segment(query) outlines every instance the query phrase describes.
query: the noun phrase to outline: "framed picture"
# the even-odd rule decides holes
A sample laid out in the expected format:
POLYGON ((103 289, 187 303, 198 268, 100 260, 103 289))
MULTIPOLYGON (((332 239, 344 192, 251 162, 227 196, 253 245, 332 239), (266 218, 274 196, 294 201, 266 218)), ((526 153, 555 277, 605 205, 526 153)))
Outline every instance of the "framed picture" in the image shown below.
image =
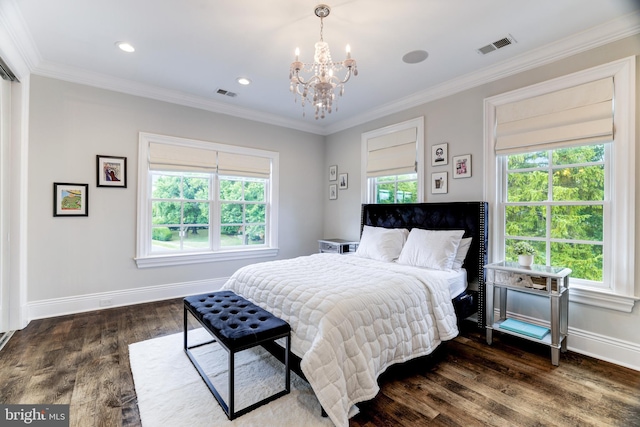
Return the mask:
POLYGON ((453 166, 453 178, 467 178, 471 177, 471 154, 466 154, 468 155, 455 156, 452 158, 453 166))
POLYGON ((448 193, 447 186, 447 172, 439 172, 437 173, 432 173, 432 188, 431 192, 434 194, 443 193, 448 193))
POLYGON ((432 146, 432 166, 439 166, 448 164, 448 143, 443 143, 432 146))
POLYGON ((126 157, 97 155, 97 187, 112 187, 127 188, 127 161, 126 157))
POLYGON ((348 187, 348 174, 346 173, 344 173, 339 175, 339 189, 342 190, 347 189, 348 187))
POLYGON ((54 183, 53 190, 53 216, 88 216, 88 184, 58 183, 54 183))
POLYGON ((332 200, 336 200, 337 198, 337 186, 336 184, 333 184, 329 185, 329 199, 332 200))
POLYGON ((333 165, 329 167, 329 181, 336 181, 337 179, 337 165, 333 165))

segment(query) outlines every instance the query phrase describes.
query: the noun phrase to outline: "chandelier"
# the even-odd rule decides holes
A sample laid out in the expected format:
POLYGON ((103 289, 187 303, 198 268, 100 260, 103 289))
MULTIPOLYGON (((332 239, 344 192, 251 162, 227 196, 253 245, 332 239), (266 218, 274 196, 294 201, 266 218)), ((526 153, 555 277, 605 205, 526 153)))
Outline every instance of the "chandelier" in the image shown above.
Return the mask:
POLYGON ((324 118, 326 113, 331 113, 336 91, 342 96, 344 92, 344 84, 350 79, 351 75, 357 76, 358 72, 355 60, 351 58, 350 47, 346 47, 347 57, 343 62, 332 62, 331 56, 328 44, 323 41, 323 19, 330 14, 330 7, 321 3, 315 7, 315 15, 320 18, 320 41, 315 43, 314 63, 304 63, 299 61, 299 48, 295 49, 295 61, 291 63, 290 74, 290 91, 294 94, 296 101, 299 95, 303 108, 303 117, 306 102, 310 102, 315 108, 315 119, 324 118), (341 79, 336 75, 344 69, 346 69, 345 77, 341 79), (312 73, 306 80, 299 73, 312 73))

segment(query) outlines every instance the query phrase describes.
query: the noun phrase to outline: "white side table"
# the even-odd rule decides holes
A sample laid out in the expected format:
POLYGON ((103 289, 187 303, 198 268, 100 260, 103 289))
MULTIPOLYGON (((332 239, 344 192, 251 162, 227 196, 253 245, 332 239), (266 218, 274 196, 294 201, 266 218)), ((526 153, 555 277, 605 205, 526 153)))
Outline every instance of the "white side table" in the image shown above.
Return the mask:
POLYGON ((318 240, 319 248, 319 253, 331 253, 346 254, 356 252, 359 242, 357 241, 348 240, 336 238, 331 238, 329 239, 324 239, 318 240))

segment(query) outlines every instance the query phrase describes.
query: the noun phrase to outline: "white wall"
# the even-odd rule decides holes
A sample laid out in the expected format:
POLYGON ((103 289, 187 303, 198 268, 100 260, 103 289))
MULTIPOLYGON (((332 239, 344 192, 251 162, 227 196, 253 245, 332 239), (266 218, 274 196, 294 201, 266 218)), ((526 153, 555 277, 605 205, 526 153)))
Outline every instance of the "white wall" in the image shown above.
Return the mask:
POLYGON ((30 112, 29 170, 28 258, 29 273, 27 295, 30 319, 98 308, 101 300, 110 300, 110 306, 183 295, 217 286, 241 266, 255 261, 216 262, 184 266, 138 269, 133 259, 136 246, 136 204, 138 135, 140 131, 272 150, 280 153, 279 258, 287 258, 317 251, 317 239, 322 238, 323 164, 324 142, 321 136, 129 95, 33 75, 31 83, 30 112), (53 182, 89 183, 89 217, 52 217, 53 182), (128 157, 128 188, 96 188, 96 158, 97 154, 128 157))
MULTIPOLYGON (((640 34, 563 60, 436 100, 423 105, 328 136, 325 157, 325 169, 330 165, 338 165, 339 172, 349 172, 349 189, 341 191, 337 200, 324 200, 324 235, 335 237, 358 238, 360 215, 360 134, 420 116, 425 116, 425 189, 427 202, 483 200, 483 160, 483 102, 485 98, 626 57, 640 54, 640 34), (452 179, 452 155, 472 154, 472 178, 452 179), (449 171, 449 190, 447 194, 431 194, 429 178, 432 172, 449 171), (432 167, 430 161, 432 145, 448 142, 449 162, 447 166, 432 167)), ((640 303, 636 302, 631 314, 577 303, 570 303, 569 315, 570 337, 568 341, 570 349, 640 370, 640 303)), ((548 311, 544 302, 528 295, 510 297, 508 309, 534 319, 543 319, 548 311)), ((636 261, 635 270, 636 283, 640 277, 640 248, 636 248, 636 261)), ((637 121, 636 131, 640 134, 640 107, 636 107, 637 121)), ((636 193, 636 213, 640 213, 640 195, 636 193)), ((636 242, 640 236, 640 228, 636 219, 636 242)), ((640 165, 640 150, 636 150, 636 162, 640 165)), ((640 101, 640 83, 635 85, 638 92, 636 98, 640 101)), ((640 298, 640 285, 636 284, 636 294, 640 298)), ((636 185, 636 192, 640 194, 640 186, 636 185)), ((640 82, 640 72, 636 76, 640 82)), ((325 177, 325 187, 329 183, 325 177)))

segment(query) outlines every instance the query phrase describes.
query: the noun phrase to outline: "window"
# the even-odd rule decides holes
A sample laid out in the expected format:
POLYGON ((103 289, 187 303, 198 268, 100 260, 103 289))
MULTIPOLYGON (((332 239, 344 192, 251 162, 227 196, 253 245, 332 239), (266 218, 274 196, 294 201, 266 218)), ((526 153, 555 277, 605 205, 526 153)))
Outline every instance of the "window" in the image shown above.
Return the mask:
POLYGON ((363 203, 413 203, 422 201, 423 164, 424 152, 424 118, 415 119, 362 134, 362 166, 363 176, 362 199, 363 203))
POLYGON ((254 257, 274 256, 277 252, 277 181, 278 153, 268 151, 141 133, 139 151, 138 242, 136 262, 139 268, 254 257))
POLYGON ((629 58, 491 98, 485 100, 485 161, 486 200, 490 201, 491 224, 490 251, 493 261, 516 258, 512 249, 514 242, 526 240, 537 248, 536 263, 566 266, 572 269, 570 295, 571 301, 630 312, 634 304, 635 152, 635 58, 629 58), (587 105, 572 105, 588 98, 597 98, 587 105))
POLYGON ((522 154, 507 155, 502 159, 505 179, 504 222, 505 258, 513 261, 517 260, 512 247, 517 241, 526 240, 536 248, 535 264, 569 266, 572 270, 571 280, 599 288, 604 288, 603 256, 604 240, 604 221, 606 184, 605 169, 608 158, 604 144, 599 144, 522 154))
POLYGON ((250 245, 265 245, 266 225, 266 191, 268 182, 264 179, 226 176, 220 178, 220 198, 221 222, 220 247, 234 247, 250 245))
POLYGON ((370 178, 372 182, 373 189, 375 196, 373 203, 381 204, 400 203, 413 203, 417 202, 417 173, 411 174, 383 176, 370 178))

